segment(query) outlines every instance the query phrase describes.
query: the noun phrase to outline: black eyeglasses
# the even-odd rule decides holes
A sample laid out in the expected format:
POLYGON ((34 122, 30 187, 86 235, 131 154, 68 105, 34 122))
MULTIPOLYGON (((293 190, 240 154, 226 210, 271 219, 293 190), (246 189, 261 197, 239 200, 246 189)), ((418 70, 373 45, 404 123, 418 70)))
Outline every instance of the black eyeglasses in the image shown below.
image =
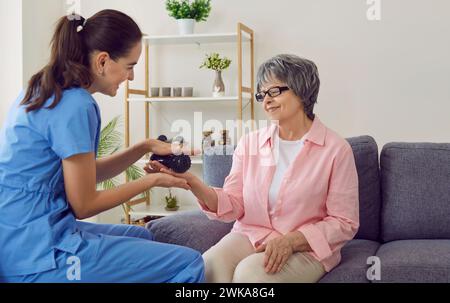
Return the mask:
POLYGON ((263 102, 266 95, 267 94, 271 97, 275 97, 279 95, 284 91, 289 90, 289 87, 285 86, 281 87, 280 86, 276 86, 274 87, 273 87, 264 92, 265 91, 261 91, 261 92, 255 94, 256 100, 259 102, 263 102))

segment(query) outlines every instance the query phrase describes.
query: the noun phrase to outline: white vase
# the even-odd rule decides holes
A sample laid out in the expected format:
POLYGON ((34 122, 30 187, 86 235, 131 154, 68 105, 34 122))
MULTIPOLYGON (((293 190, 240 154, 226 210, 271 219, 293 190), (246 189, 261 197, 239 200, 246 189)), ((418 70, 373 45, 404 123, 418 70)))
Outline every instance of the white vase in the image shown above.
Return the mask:
POLYGON ((195 21, 194 19, 177 19, 178 26, 180 35, 188 35, 193 34, 194 29, 195 21))
POLYGON ((224 83, 222 77, 221 71, 215 71, 215 78, 213 86, 213 97, 223 97, 225 94, 225 88, 224 83))

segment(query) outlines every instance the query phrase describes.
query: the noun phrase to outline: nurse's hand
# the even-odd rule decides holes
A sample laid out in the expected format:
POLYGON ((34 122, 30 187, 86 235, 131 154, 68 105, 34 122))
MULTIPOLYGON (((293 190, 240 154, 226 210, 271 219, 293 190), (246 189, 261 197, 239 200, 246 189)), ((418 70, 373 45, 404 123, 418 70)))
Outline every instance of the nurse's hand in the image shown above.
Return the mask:
POLYGON ((145 165, 144 169, 148 174, 160 172, 163 173, 179 178, 181 178, 185 180, 189 183, 193 183, 192 182, 196 177, 196 176, 189 172, 181 173, 176 173, 171 170, 157 161, 152 161, 150 162, 145 165))
POLYGON ((174 188, 172 187, 181 188, 186 190, 190 190, 191 188, 185 179, 175 177, 167 174, 161 173, 153 173, 145 176, 142 178, 146 178, 150 180, 151 187, 157 187, 174 188))
POLYGON ((148 139, 144 141, 143 140, 142 144, 145 148, 146 153, 150 152, 159 155, 179 154, 182 153, 188 155, 196 155, 200 153, 200 151, 195 149, 191 148, 189 144, 185 143, 184 144, 174 143, 168 143, 155 139, 148 139))
POLYGON ((149 174, 160 173, 161 173, 161 167, 166 167, 156 161, 152 161, 147 163, 146 163, 144 167, 143 166, 143 170, 149 174), (160 164, 158 165, 154 164, 156 163, 160 164))

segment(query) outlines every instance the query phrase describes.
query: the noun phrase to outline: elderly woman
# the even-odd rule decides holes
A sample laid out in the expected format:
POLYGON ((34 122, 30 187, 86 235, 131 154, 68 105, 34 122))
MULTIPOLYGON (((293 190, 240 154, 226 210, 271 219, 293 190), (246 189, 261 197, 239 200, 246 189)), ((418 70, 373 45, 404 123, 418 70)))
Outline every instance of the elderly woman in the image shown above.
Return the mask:
POLYGON ((177 174, 160 167, 161 171, 185 178, 199 201, 201 207, 210 218, 226 221, 236 220, 232 231, 214 246, 204 253, 206 280, 210 282, 315 282, 339 263, 341 258, 340 250, 356 233, 359 226, 358 179, 352 149, 346 141, 323 124, 312 111, 317 100, 320 82, 316 65, 311 61, 292 55, 278 55, 265 62, 258 71, 256 100, 260 102, 272 123, 270 127, 251 133, 240 140, 233 156, 233 165, 222 189, 208 187, 191 173, 177 174))

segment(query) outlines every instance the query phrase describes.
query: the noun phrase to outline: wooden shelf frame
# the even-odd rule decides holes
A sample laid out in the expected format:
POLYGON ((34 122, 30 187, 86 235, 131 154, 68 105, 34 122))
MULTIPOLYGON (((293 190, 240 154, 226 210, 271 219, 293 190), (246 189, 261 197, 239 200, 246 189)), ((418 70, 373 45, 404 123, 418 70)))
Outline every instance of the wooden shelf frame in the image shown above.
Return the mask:
MULTIPOLYGON (((237 97, 224 97, 223 101, 232 101, 237 103, 236 108, 238 124, 238 138, 242 137, 242 126, 243 112, 250 104, 250 112, 253 130, 255 126, 254 121, 255 117, 254 112, 255 75, 254 70, 254 31, 239 21, 236 33, 210 34, 198 34, 182 36, 144 36, 143 41, 145 45, 145 85, 143 90, 130 88, 128 79, 126 82, 124 106, 125 110, 125 146, 130 147, 130 103, 140 102, 144 102, 145 114, 145 138, 150 139, 150 105, 154 102, 162 102, 161 98, 150 98, 150 92, 149 88, 150 80, 150 45, 157 45, 189 44, 218 43, 237 43, 238 83, 238 93, 237 97), (247 41, 250 45, 250 87, 243 86, 243 43, 247 41), (136 98, 131 98, 131 96, 140 96, 136 98), (248 101, 244 105, 244 100, 248 101)), ((131 207, 145 202, 148 209, 150 205, 150 194, 148 191, 146 197, 135 200, 131 200, 125 203, 126 215, 125 219, 128 224, 132 223, 130 214, 131 207)), ((207 98, 198 97, 189 99, 185 98, 184 102, 191 102, 206 101, 207 98)), ((163 102, 172 102, 174 98, 168 98, 163 102)), ((180 98, 174 101, 180 102, 184 98, 180 98)), ((212 101, 217 98, 208 98, 212 101)), ((129 182, 128 177, 125 182, 129 182)))

